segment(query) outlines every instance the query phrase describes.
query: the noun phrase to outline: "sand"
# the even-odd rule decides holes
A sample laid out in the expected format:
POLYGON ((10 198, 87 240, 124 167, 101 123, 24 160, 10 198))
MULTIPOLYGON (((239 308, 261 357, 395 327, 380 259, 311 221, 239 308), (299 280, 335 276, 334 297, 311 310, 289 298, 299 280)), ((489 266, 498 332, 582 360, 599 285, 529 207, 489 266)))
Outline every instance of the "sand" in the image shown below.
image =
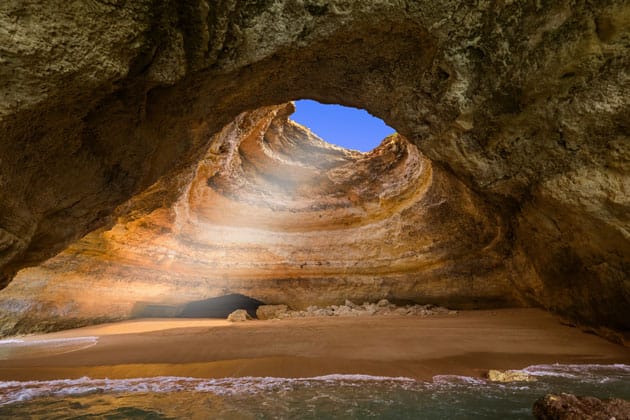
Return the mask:
POLYGON ((231 323, 221 320, 199 319, 144 319, 82 328, 55 333, 22 337, 25 343, 0 345, 0 380, 44 380, 87 376, 95 378, 123 378, 157 376, 229 377, 246 376, 309 377, 336 373, 410 377, 429 381, 434 375, 448 374, 482 376, 490 369, 517 369, 536 364, 565 363, 630 363, 630 349, 561 324, 557 318, 539 309, 506 309, 491 311, 464 311, 454 315, 435 316, 426 318, 414 317, 311 318, 231 323))

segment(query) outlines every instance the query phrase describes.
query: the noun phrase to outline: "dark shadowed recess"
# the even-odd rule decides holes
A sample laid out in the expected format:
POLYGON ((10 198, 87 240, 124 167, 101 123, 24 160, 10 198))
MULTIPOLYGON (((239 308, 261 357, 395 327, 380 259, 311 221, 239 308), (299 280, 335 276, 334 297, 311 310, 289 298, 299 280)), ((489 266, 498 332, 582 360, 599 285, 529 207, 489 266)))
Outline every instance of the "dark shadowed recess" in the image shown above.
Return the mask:
POLYGON ((241 294, 230 294, 224 296, 189 302, 177 305, 141 302, 137 302, 134 306, 133 312, 133 318, 159 318, 166 317, 189 318, 218 318, 225 319, 229 314, 238 309, 245 309, 249 315, 255 318, 257 308, 265 303, 241 294))

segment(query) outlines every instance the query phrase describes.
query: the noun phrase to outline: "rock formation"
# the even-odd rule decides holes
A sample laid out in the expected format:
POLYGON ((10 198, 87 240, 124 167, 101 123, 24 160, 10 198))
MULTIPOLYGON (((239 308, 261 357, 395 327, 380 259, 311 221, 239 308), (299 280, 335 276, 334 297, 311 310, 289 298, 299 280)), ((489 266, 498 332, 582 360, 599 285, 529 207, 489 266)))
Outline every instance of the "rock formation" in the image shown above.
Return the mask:
POLYGON ((401 135, 393 135, 367 155, 329 145, 288 118, 293 109, 292 103, 243 114, 216 135, 204 159, 178 178, 164 180, 123 206, 124 214, 112 228, 91 233, 42 265, 23 270, 3 292, 0 313, 5 334, 83 324, 141 316, 178 316, 186 303, 236 293, 267 303, 286 304, 297 310, 316 305, 343 304, 346 299, 375 302, 383 297, 462 308, 522 305, 515 284, 534 274, 514 251, 507 226, 499 211, 488 205, 448 173, 435 166, 401 135), (162 206, 147 212, 156 200, 166 198, 162 206), (174 190, 180 194, 171 202, 174 190))
POLYGON ((540 420, 574 420, 583 419, 596 420, 625 419, 630 418, 630 402, 625 400, 617 399, 600 400, 594 397, 581 397, 570 394, 563 393, 561 394, 549 394, 536 401, 533 408, 533 413, 536 418, 540 420))
MULTIPOLYGON (((91 289, 84 257, 92 252, 98 261, 106 245, 116 263, 125 260, 116 240, 125 236, 120 227, 137 230, 137 238, 160 264, 185 268, 153 229, 173 230, 172 237, 190 237, 190 243, 210 243, 211 231, 191 233, 167 210, 183 193, 217 202, 200 208, 201 199, 175 208, 195 214, 199 225, 230 226, 217 209, 232 201, 230 190, 240 198, 255 197, 254 212, 238 213, 245 205, 230 209, 240 224, 245 214, 272 234, 265 238, 217 237, 216 249, 250 241, 258 246, 271 242, 288 251, 294 245, 281 242, 297 232, 316 241, 308 248, 321 255, 333 236, 316 230, 328 223, 352 227, 363 236, 333 243, 330 271, 308 264, 321 259, 299 254, 261 254, 241 247, 242 258, 257 257, 246 264, 259 270, 251 283, 241 279, 243 289, 260 289, 262 294, 291 294, 293 284, 301 284, 290 300, 307 304, 310 281, 329 282, 336 298, 347 291, 363 290, 361 298, 371 298, 390 287, 404 297, 434 296, 472 305, 524 301, 546 307, 578 322, 624 330, 630 329, 630 193, 629 91, 630 6, 623 0, 538 2, 279 0, 258 2, 186 0, 8 2, 0 3, 0 283, 7 285, 18 270, 41 263, 96 228, 104 228, 73 245, 53 264, 91 289), (347 208, 325 185, 311 187, 331 210, 303 209, 293 201, 268 201, 257 185, 238 185, 238 170, 258 172, 265 164, 264 143, 250 142, 238 155, 258 158, 212 179, 207 151, 220 155, 237 148, 212 151, 211 139, 233 121, 243 121, 242 113, 299 98, 310 98, 364 108, 385 120, 402 135, 381 145, 382 162, 399 162, 408 172, 382 168, 367 174, 360 158, 333 151, 323 165, 352 161, 362 190, 354 200, 349 187, 347 208), (378 248, 378 219, 386 230, 409 229, 418 237, 378 248), (405 197, 406 176, 414 176, 433 192, 405 197), (382 276, 383 286, 360 287, 364 279, 382 276), (393 181, 397 197, 376 198, 393 181), (455 209, 432 210, 438 196, 455 209), (347 261, 364 260, 354 277, 347 261), (400 153, 417 161, 417 172, 411 163, 393 157, 400 153), (400 202, 409 204, 394 217, 392 207, 400 202), (376 182, 372 193, 363 185, 376 182), (467 249, 473 235, 480 240, 467 249), (160 238, 153 249, 149 238, 160 238), (409 150, 415 144, 424 155, 409 150), (142 224, 146 215, 154 224, 142 224)), ((274 191, 290 189, 313 171, 306 170, 293 177, 265 181, 274 191)), ((139 289, 156 271, 130 272, 139 289)), ((108 267, 96 263, 102 274, 127 270, 126 264, 108 267)), ((125 287, 126 283, 114 275, 106 290, 125 287)), ((231 279, 238 278, 239 264, 229 267, 231 279)), ((5 303, 19 310, 20 299, 5 303)), ((339 174, 351 185, 349 172, 339 174)), ((250 222, 251 234, 261 227, 250 222)), ((173 289, 182 283, 170 277, 173 289)))
POLYGON ((537 381, 535 377, 525 372, 517 370, 513 370, 501 371, 492 369, 488 371, 487 376, 488 380, 494 382, 530 382, 537 381))
POLYGON ((291 310, 285 305, 262 305, 258 307, 256 312, 257 318, 262 320, 275 319, 307 318, 310 317, 355 317, 378 316, 414 316, 423 317, 437 315, 457 315, 457 311, 452 311, 442 307, 430 305, 419 305, 419 304, 400 306, 390 303, 387 299, 382 299, 376 303, 368 302, 358 305, 348 300, 343 305, 333 305, 322 307, 313 305, 308 307, 304 310, 291 310))
POLYGON ((242 322, 250 320, 252 320, 251 316, 250 316, 246 310, 242 309, 237 309, 228 315, 227 320, 231 322, 242 322))
POLYGON ((278 319, 281 316, 287 313, 288 309, 287 305, 279 304, 281 305, 262 305, 257 308, 256 313, 256 318, 260 320, 278 319))

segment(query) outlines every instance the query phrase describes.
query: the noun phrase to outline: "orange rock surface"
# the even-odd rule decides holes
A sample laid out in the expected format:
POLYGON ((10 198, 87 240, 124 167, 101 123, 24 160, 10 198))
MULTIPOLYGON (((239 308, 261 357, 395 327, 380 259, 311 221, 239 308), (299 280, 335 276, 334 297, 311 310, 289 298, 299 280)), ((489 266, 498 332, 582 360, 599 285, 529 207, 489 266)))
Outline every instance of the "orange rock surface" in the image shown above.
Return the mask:
POLYGON ((5 333, 46 329, 147 315, 175 316, 186 303, 237 292, 270 304, 286 304, 293 308, 341 303, 346 299, 362 302, 386 298, 438 304, 454 307, 497 307, 523 304, 513 283, 514 277, 533 276, 525 264, 518 264, 507 234, 509 230, 498 211, 486 204, 461 183, 426 158, 401 135, 392 135, 372 152, 362 153, 332 146, 288 118, 294 107, 290 104, 244 113, 214 137, 205 158, 178 179, 165 179, 118 209, 125 214, 110 228, 91 233, 39 267, 24 269, 3 292, 2 309, 5 333))

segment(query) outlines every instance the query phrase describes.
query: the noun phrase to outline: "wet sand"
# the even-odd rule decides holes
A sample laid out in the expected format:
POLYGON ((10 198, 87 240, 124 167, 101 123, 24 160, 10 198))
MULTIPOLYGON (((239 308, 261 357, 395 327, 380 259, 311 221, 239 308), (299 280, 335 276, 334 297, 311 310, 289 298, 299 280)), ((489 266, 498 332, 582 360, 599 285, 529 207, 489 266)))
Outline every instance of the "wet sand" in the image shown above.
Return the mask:
POLYGON ((539 309, 505 309, 490 311, 462 311, 457 314, 423 318, 408 317, 314 318, 229 323, 223 320, 197 319, 146 319, 89 327, 49 334, 20 337, 25 343, 0 343, 0 380, 46 380, 87 376, 95 378, 125 378, 155 376, 185 376, 213 378, 247 376, 310 377, 336 373, 387 376, 401 376, 430 380, 434 375, 448 374, 482 376, 490 369, 518 369, 534 364, 571 363, 630 364, 630 349, 563 325, 553 316, 539 309))

